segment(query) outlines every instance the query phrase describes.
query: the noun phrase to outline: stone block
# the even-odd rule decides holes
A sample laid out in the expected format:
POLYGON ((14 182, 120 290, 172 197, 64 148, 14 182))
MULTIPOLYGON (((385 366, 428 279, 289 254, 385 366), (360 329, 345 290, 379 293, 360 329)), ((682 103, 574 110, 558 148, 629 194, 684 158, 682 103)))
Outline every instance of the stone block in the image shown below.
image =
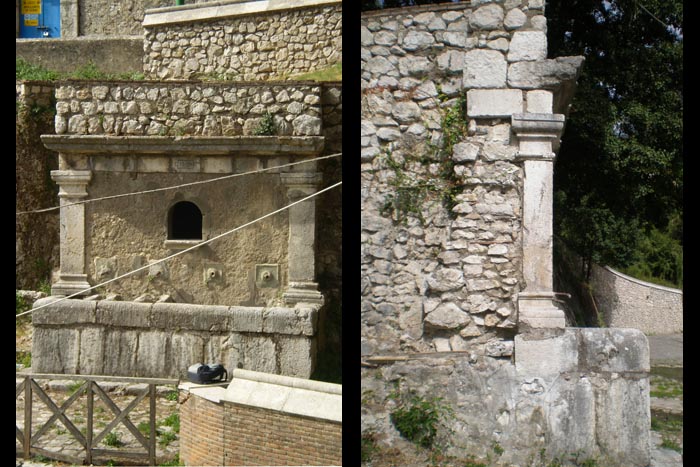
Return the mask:
MULTIPOLYGON (((425 49, 429 47, 435 43, 435 40, 432 34, 423 31, 409 30, 403 40, 403 48, 408 51, 416 51, 425 49)), ((377 39, 375 36, 375 43, 377 39)), ((389 43, 384 45, 390 45, 389 43)))
POLYGON ((581 342, 580 347, 584 351, 581 360, 583 367, 580 371, 613 372, 650 372, 650 361, 648 340, 642 332, 636 329, 596 328, 583 328, 575 330, 581 342))
MULTIPOLYGON (((222 363, 222 360, 217 358, 204 358, 207 356, 202 352, 205 345, 205 340, 201 336, 184 332, 176 332, 169 335, 170 347, 167 358, 167 363, 163 370, 166 368, 170 369, 169 374, 163 376, 187 378, 187 368, 192 365, 198 363, 206 364, 211 363, 222 363)), ((229 372, 233 370, 224 365, 229 372)), ((217 357, 217 355, 209 355, 212 357, 217 357)))
POLYGON ((467 52, 464 57, 464 65, 463 84, 465 88, 501 88, 506 86, 507 64, 505 58, 501 52, 494 50, 488 50, 478 49, 467 52))
POLYGON ((159 331, 147 331, 139 333, 138 337, 137 352, 135 365, 132 369, 136 376, 153 377, 161 377, 166 376, 166 352, 168 336, 165 332, 159 331))
POLYGON ((169 172, 170 166, 170 158, 166 157, 150 156, 141 156, 138 158, 137 169, 140 172, 158 172, 165 173, 169 172))
POLYGON ((78 373, 79 363, 80 332, 76 329, 50 329, 42 327, 34 327, 32 343, 32 371, 38 373, 63 373, 74 374, 78 373))
POLYGON ((513 114, 522 112, 523 106, 523 97, 521 91, 514 89, 474 89, 467 92, 467 113, 468 117, 507 117, 513 114))
MULTIPOLYGON (((105 331, 104 346, 105 350, 103 370, 104 368, 104 374, 119 376, 134 376, 138 344, 138 331, 108 328, 105 331)), ((161 348, 159 352, 164 353, 161 348)))
POLYGON ((233 314, 228 307, 224 306, 206 305, 200 305, 176 303, 156 303, 152 305, 151 318, 151 327, 170 330, 190 330, 214 332, 227 331, 231 329, 233 314))
POLYGON ((583 57, 561 57, 554 60, 549 60, 527 61, 512 63, 508 69, 508 86, 523 89, 556 89, 562 82, 575 80, 581 65, 583 62, 583 57))
POLYGON ((213 335, 209 337, 204 346, 204 351, 203 362, 216 363, 220 363, 224 365, 230 376, 234 368, 238 368, 239 362, 241 362, 241 335, 236 333, 226 333, 219 335, 213 335))
POLYGON ((456 329, 466 326, 471 320, 468 314, 462 310, 455 303, 446 303, 439 306, 433 311, 427 314, 425 318, 425 324, 437 329, 456 329))
POLYGON ((202 173, 233 173, 233 166, 231 158, 227 157, 202 157, 201 160, 202 173))
POLYGON ((301 334, 301 329, 300 320, 293 308, 286 308, 276 307, 263 310, 263 333, 284 334, 301 334))
POLYGON ((528 91, 526 94, 527 106, 526 113, 537 113, 550 114, 552 113, 553 99, 553 93, 550 91, 537 90, 535 91, 528 91))
POLYGON ((524 61, 534 61, 546 59, 547 53, 547 43, 546 34, 542 31, 518 31, 513 34, 510 44, 507 58, 509 62, 524 61))
POLYGON ((496 4, 488 4, 477 9, 473 12, 470 18, 470 25, 472 28, 488 30, 499 29, 502 25, 504 17, 504 13, 502 7, 496 4))
MULTIPOLYGON (((96 322, 96 307, 97 303, 93 301, 86 301, 73 299, 69 299, 43 308, 32 313, 32 321, 35 326, 40 325, 70 325, 96 322)), ((37 300, 34 304, 34 308, 56 301, 57 297, 49 297, 37 300)))
POLYGON ((152 304, 144 303, 110 301, 102 300, 97 302, 96 319, 96 323, 111 326, 123 326, 147 328, 151 326, 150 316, 152 304))
POLYGON ((274 341, 272 337, 248 334, 241 337, 241 356, 242 364, 241 368, 249 370, 267 373, 275 373, 278 371, 277 364, 277 349, 274 341))
POLYGON ((558 377, 561 373, 574 371, 578 370, 578 341, 574 332, 568 331, 562 335, 555 337, 540 339, 530 338, 523 335, 516 335, 514 347, 516 371, 520 377, 527 378, 542 378, 550 381, 558 377))
POLYGON ((505 16, 504 25, 507 30, 516 29, 521 27, 525 24, 527 20, 527 16, 518 8, 514 8, 509 11, 505 16))
POLYGON ((103 374, 104 342, 104 330, 99 328, 90 327, 80 330, 80 348, 78 365, 80 374, 89 374, 98 375, 103 374))
POLYGON ((279 374, 289 376, 304 378, 309 378, 314 371, 316 358, 316 340, 310 338, 299 336, 286 336, 279 339, 277 347, 279 363, 279 374))
POLYGON ((238 307, 231 307, 230 310, 232 314, 232 321, 231 330, 235 332, 262 332, 263 326, 263 316, 264 308, 250 307, 238 307))

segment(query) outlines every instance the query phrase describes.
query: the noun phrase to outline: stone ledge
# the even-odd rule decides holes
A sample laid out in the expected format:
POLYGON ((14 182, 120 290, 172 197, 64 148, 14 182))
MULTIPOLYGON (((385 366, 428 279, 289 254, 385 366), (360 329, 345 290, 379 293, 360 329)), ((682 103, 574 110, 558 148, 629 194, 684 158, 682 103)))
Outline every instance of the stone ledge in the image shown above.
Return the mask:
POLYGON ((236 0, 213 1, 202 4, 187 5, 176 7, 168 7, 149 9, 145 11, 143 23, 144 28, 165 26, 173 24, 212 20, 228 17, 246 16, 285 10, 307 8, 321 6, 342 5, 341 0, 266 0, 258 1, 236 0))
POLYGON ((283 137, 269 136, 202 137, 133 136, 62 135, 41 135, 41 141, 47 148, 61 153, 94 154, 148 154, 171 155, 194 155, 277 156, 284 154, 316 156, 322 154, 325 138, 321 136, 287 136, 283 137))

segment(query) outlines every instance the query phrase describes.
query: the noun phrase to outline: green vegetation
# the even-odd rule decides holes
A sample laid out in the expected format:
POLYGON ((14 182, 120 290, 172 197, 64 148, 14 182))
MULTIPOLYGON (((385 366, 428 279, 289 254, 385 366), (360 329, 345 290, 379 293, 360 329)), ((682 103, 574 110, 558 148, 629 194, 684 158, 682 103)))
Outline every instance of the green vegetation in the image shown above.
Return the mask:
POLYGON ((268 136, 276 134, 277 131, 273 115, 268 112, 266 112, 262 117, 257 127, 253 130, 253 134, 257 136, 268 136))
POLYGON ((179 453, 175 455, 174 459, 158 464, 160 466, 182 466, 184 465, 180 459, 179 457, 179 453))
POLYGON ((119 447, 123 445, 123 443, 120 438, 120 437, 117 433, 111 432, 104 437, 104 444, 111 447, 119 447))
POLYGON ((294 76, 288 78, 289 80, 330 81, 342 81, 342 61, 327 68, 320 70, 294 76))
POLYGON ((372 433, 363 433, 361 439, 361 462, 367 462, 371 461, 372 457, 378 450, 375 439, 375 435, 372 433))
POLYGON ((17 351, 16 354, 16 363, 19 364, 23 365, 23 367, 28 368, 32 367, 31 366, 31 352, 27 352, 17 351))
POLYGON ((25 299, 17 292, 16 293, 16 315, 24 312, 29 310, 31 308, 31 304, 27 303, 25 299))
POLYGON ((177 439, 177 435, 173 432, 163 432, 159 437, 159 443, 162 447, 166 447, 173 441, 177 439))
POLYGON ((175 433, 179 433, 180 429, 180 423, 179 414, 177 413, 173 413, 167 417, 167 418, 160 423, 163 424, 161 425, 173 427, 172 428, 175 433))
POLYGON ((397 402, 397 407, 390 413, 390 420, 402 436, 423 448, 433 449, 439 424, 444 422, 444 418, 452 415, 452 409, 439 397, 424 398, 412 390, 407 393, 401 393, 396 390, 389 397, 397 402))
POLYGON ((683 396, 683 382, 671 379, 663 378, 652 376, 652 388, 650 392, 650 397, 665 398, 675 398, 683 396))
POLYGON ((662 441, 661 447, 673 450, 677 452, 682 453, 683 450, 678 442, 670 438, 664 437, 662 441))
POLYGON ((178 399, 178 392, 177 390, 173 390, 166 393, 165 398, 170 401, 177 401, 178 399))
POLYGON ((95 64, 91 62, 78 68, 70 73, 62 73, 47 69, 39 65, 32 64, 21 58, 16 58, 16 80, 54 81, 58 80, 69 79, 102 80, 144 80, 144 75, 140 72, 112 73, 107 73, 100 70, 95 64))
POLYGON ((589 276, 591 262, 614 267, 641 279, 682 288, 683 272, 683 140, 683 0, 649 0, 642 4, 635 0, 582 0, 575 2, 550 2, 547 9, 549 57, 584 55, 585 59, 569 113, 555 172, 555 233, 584 258, 584 275, 589 276))

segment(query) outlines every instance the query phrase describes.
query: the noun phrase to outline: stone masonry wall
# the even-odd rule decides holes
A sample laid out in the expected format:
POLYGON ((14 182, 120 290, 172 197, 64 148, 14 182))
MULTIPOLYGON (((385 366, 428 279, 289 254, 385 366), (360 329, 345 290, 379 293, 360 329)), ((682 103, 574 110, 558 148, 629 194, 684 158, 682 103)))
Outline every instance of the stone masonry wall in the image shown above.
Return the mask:
MULTIPOLYGON (((169 303, 145 303, 110 301, 67 300, 33 312, 34 335, 32 353, 32 370, 39 373, 96 374, 101 375, 186 378, 187 367, 196 363, 222 363, 229 371, 239 368, 269 373, 308 378, 315 368, 315 337, 317 326, 317 310, 310 308, 276 308, 209 306, 169 303)), ((36 302, 35 308, 56 299, 50 297, 36 302)))
POLYGON ((591 274, 591 285, 599 310, 604 316, 606 324, 611 327, 636 328, 648 335, 653 334, 670 334, 683 332, 683 291, 660 286, 635 279, 620 273, 608 267, 603 268, 594 264, 591 274))
POLYGON ((204 75, 224 77, 239 80, 263 80, 295 75, 325 68, 342 60, 342 20, 341 3, 321 5, 268 12, 262 11, 249 15, 177 24, 145 24, 144 61, 144 71, 147 77, 163 79, 186 79, 204 75))
POLYGON ((521 210, 522 164, 515 160, 517 149, 511 139, 510 114, 545 111, 549 102, 551 112, 552 92, 539 90, 531 92, 511 83, 510 77, 519 64, 546 57, 545 21, 541 2, 506 2, 474 7, 468 4, 414 8, 363 14, 361 30, 362 48, 362 174, 363 242, 362 271, 363 355, 407 350, 430 351, 464 350, 489 341, 495 357, 507 355, 512 343, 501 343, 502 336, 512 335, 515 321, 515 296, 521 288, 521 210), (408 214, 403 224, 385 215, 387 202, 397 202, 397 185, 414 185, 437 176, 445 177, 451 199, 447 209, 442 197, 424 197, 419 202, 420 216, 408 214), (462 131, 450 154, 436 155, 432 147, 442 145, 446 127, 462 131), (466 109, 466 129, 454 125, 456 115, 462 118, 466 109))
POLYGON ((113 36, 126 35, 143 35, 142 23, 145 10, 151 8, 171 6, 175 4, 174 0, 125 0, 107 3, 99 0, 78 0, 78 16, 80 36, 105 35, 113 36))
MULTIPOLYGON (((532 185, 539 175, 531 170, 526 177, 521 149, 530 147, 524 135, 519 141, 511 124, 515 114, 533 114, 532 122, 564 112, 582 58, 547 59, 546 21, 543 0, 495 0, 405 8, 364 13, 361 19, 362 100, 361 129, 361 271, 362 433, 379 445, 407 453, 412 444, 401 436, 392 420, 398 408, 440 400, 453 411, 441 415, 435 444, 445 448, 445 453, 463 458, 474 456, 496 466, 526 465, 544 455, 543 463, 575 454, 614 466, 648 466, 649 459, 648 345, 643 334, 635 330, 539 329, 530 333, 518 328, 518 293, 532 291, 524 281, 523 267, 552 268, 546 264, 523 264, 523 216, 525 183, 532 185)), ((540 190, 550 189, 544 176, 540 190)), ((541 161, 554 155, 536 153, 541 161)), ((542 206, 543 217, 551 211, 542 206)))
MULTIPOLYGON (((57 168, 57 154, 36 143, 42 133, 53 133, 53 112, 54 88, 52 83, 34 82, 17 82, 16 87, 16 144, 15 148, 16 192, 15 205, 17 211, 33 210, 55 206, 56 202, 57 187, 50 177, 50 171, 57 168)), ((50 280, 52 268, 58 266, 59 252, 59 226, 58 211, 37 214, 16 215, 16 289, 37 289, 40 282, 50 280)))
POLYGON ((243 83, 159 82, 155 81, 121 82, 81 82, 63 82, 56 90, 56 134, 95 134, 118 135, 179 136, 187 135, 222 136, 251 135, 259 128, 264 117, 268 112, 273 118, 278 136, 295 135, 317 135, 321 133, 322 120, 321 85, 312 82, 243 83))

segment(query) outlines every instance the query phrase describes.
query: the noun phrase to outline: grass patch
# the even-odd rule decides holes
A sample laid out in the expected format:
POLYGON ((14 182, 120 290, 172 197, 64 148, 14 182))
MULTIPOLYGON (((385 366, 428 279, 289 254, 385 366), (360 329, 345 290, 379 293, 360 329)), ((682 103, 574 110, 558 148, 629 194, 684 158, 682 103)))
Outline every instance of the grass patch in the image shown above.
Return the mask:
POLYGON ((176 433, 172 432, 165 432, 160 435, 159 443, 162 447, 166 447, 173 441, 177 439, 177 437, 176 433))
POLYGON ((172 390, 165 394, 165 396, 166 400, 173 401, 178 401, 178 391, 176 390, 172 390))
POLYGON ((160 423, 163 424, 161 425, 172 427, 172 428, 175 433, 179 433, 180 429, 180 423, 179 414, 177 413, 173 413, 160 423))
POLYGON ((316 71, 293 76, 288 79, 292 80, 299 80, 322 81, 342 81, 342 61, 329 67, 321 70, 316 71))
POLYGON ((144 422, 140 422, 137 426, 137 428, 144 436, 148 437, 150 434, 150 423, 145 421, 142 421, 144 422))
POLYGON ((180 461, 179 454, 180 453, 176 454, 174 459, 158 464, 160 466, 181 466, 185 465, 180 461))
POLYGON ((32 367, 31 366, 31 352, 17 351, 16 354, 16 363, 19 364, 23 365, 23 367, 28 368, 32 367))
POLYGON ((390 419, 401 435, 415 444, 423 448, 432 449, 435 441, 438 427, 443 418, 452 414, 450 407, 443 403, 443 399, 438 397, 426 398, 417 395, 415 391, 409 391, 407 395, 394 392, 390 397, 396 400, 398 404, 397 408, 390 414, 390 419))
POLYGON ((375 435, 372 433, 363 433, 361 439, 361 462, 369 462, 377 451, 378 450, 375 439, 375 435))
POLYGON ((683 427, 683 419, 662 419, 652 415, 651 422, 651 430, 659 432, 672 432, 677 433, 682 431, 683 427))
POLYGON ((16 80, 26 80, 49 81, 60 79, 60 74, 54 71, 48 70, 38 65, 31 64, 22 58, 16 58, 16 80))
POLYGON ((683 395, 683 383, 675 380, 657 378, 653 378, 652 383, 652 388, 650 392, 650 397, 665 398, 676 398, 683 395))
POLYGON ((682 453, 682 449, 679 443, 676 441, 672 439, 667 437, 663 437, 661 447, 673 450, 679 453, 682 453))
POLYGON ((29 81, 33 80, 40 81, 53 81, 65 79, 104 80, 145 80, 145 75, 141 72, 137 71, 120 73, 108 73, 101 71, 92 61, 86 64, 69 73, 63 73, 47 69, 39 65, 32 64, 21 58, 16 58, 16 80, 24 80, 29 81))
POLYGON ((111 447, 119 447, 123 445, 124 444, 121 440, 119 435, 113 432, 110 432, 105 436, 104 440, 104 444, 111 447))

